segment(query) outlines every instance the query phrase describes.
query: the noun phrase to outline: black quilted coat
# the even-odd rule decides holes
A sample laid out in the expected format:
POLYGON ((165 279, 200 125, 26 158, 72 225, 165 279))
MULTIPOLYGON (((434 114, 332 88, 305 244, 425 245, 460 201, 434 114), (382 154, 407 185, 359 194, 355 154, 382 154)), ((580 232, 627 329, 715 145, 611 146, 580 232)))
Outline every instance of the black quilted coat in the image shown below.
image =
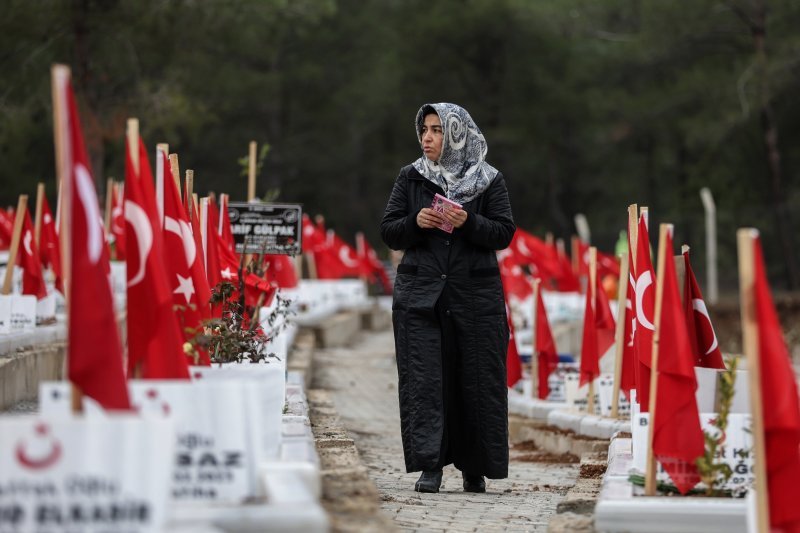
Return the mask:
POLYGON ((509 339, 504 297, 495 252, 508 246, 515 231, 507 190, 502 174, 498 174, 487 190, 463 207, 469 212, 465 224, 451 234, 435 229, 420 229, 415 217, 422 207, 430 207, 435 193, 444 194, 439 187, 427 180, 410 165, 402 169, 394 185, 381 225, 381 236, 390 249, 405 250, 394 284, 393 317, 399 384, 402 438, 407 471, 434 470, 452 461, 460 470, 497 479, 508 477, 508 448, 506 354, 509 339), (441 457, 446 404, 443 400, 443 345, 457 352, 457 367, 452 373, 457 384, 454 394, 459 414, 459 432, 451 436, 447 461, 441 457))

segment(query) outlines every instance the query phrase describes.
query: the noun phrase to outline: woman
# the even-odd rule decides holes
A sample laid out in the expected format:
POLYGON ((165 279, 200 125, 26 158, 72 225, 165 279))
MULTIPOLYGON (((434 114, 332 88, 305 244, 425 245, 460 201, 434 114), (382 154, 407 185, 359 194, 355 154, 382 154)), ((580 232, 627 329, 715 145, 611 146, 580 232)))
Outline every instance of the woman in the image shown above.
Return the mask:
POLYGON ((462 472, 464 491, 485 492, 484 476, 494 479, 506 478, 508 466, 506 360, 508 337, 505 303, 495 252, 508 246, 515 231, 508 195, 502 174, 484 161, 487 151, 486 140, 466 110, 452 103, 425 104, 416 115, 417 134, 424 156, 400 170, 381 223, 382 240, 392 249, 405 251, 395 280, 393 316, 399 383, 402 438, 407 472, 423 471, 414 488, 419 492, 438 492, 442 477, 442 467, 452 463, 462 472), (430 208, 437 193, 464 207, 439 213, 430 208), (446 221, 453 225, 452 234, 439 229, 446 221))

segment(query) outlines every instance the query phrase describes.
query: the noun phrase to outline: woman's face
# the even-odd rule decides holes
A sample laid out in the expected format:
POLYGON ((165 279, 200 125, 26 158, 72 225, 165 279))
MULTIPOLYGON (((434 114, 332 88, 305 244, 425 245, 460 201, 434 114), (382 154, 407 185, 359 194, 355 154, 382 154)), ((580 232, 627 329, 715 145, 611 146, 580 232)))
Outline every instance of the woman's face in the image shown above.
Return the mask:
POLYGON ((421 132, 421 143, 424 154, 430 161, 438 161, 441 155, 443 140, 443 132, 441 123, 438 114, 432 113, 425 116, 421 132))

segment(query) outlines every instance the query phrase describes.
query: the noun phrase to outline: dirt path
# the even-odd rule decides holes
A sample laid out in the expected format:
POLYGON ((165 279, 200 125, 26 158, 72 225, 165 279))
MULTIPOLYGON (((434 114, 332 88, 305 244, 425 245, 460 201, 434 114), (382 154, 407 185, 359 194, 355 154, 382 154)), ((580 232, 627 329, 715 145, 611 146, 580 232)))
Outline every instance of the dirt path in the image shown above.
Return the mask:
POLYGON ((380 493, 381 509, 403 531, 545 531, 558 503, 577 478, 578 464, 559 463, 560 458, 534 453, 523 446, 513 450, 508 480, 488 480, 486 494, 463 493, 460 473, 451 466, 445 469, 442 491, 437 494, 419 494, 412 490, 419 473, 405 473, 400 436, 397 379, 392 336, 390 332, 362 334, 354 345, 345 349, 320 350, 315 353, 314 387, 327 390, 344 427, 353 439, 371 478, 380 493))

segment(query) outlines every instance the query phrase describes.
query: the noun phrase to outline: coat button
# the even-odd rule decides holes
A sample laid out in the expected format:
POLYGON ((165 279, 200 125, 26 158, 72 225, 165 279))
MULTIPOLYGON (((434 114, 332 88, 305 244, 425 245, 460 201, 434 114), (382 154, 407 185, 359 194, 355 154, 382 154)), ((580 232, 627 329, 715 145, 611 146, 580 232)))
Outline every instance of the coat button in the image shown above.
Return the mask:
POLYGON ((448 277, 447 276, 446 274, 442 274, 441 277, 442 280, 444 280, 448 277))
POLYGON ((450 316, 451 312, 449 309, 445 311, 445 314, 448 316, 450 316))
POLYGON ((449 246, 451 244, 449 240, 446 240, 445 243, 446 246, 449 246))

